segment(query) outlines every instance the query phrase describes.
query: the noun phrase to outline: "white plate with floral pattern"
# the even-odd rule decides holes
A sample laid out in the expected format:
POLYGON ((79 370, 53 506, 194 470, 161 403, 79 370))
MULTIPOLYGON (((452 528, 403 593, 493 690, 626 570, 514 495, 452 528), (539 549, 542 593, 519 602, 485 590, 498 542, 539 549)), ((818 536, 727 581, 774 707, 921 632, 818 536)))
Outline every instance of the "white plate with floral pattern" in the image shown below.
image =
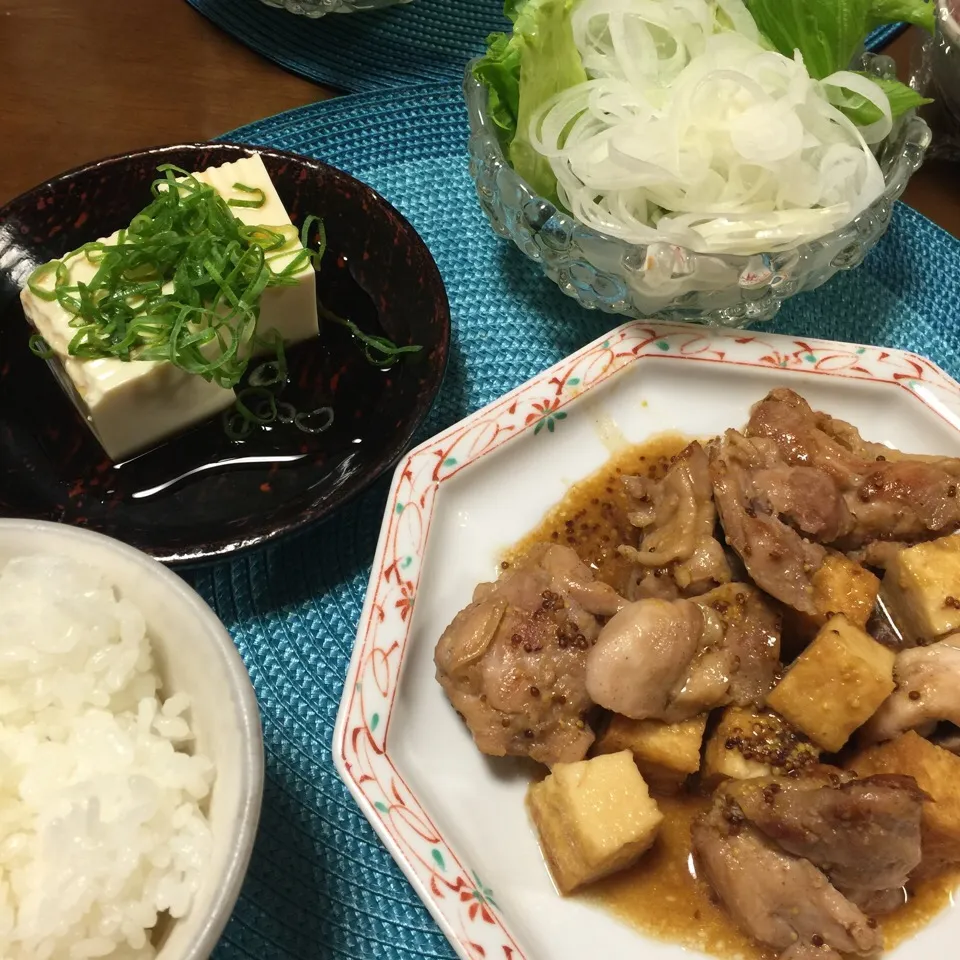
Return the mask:
MULTIPOLYGON (((461 957, 476 960, 614 960, 641 956, 650 960, 678 960, 692 953, 677 945, 652 940, 587 902, 559 897, 546 870, 523 804, 529 768, 481 756, 435 679, 433 652, 439 636, 481 580, 495 580, 502 551, 536 526, 572 484, 596 472, 610 458, 613 435, 634 445, 665 431, 703 437, 746 422, 750 406, 775 386, 790 386, 816 406, 855 424, 867 438, 917 453, 960 453, 960 385, 926 359, 897 350, 636 320, 621 327, 409 453, 396 469, 334 735, 333 753, 337 769, 363 811, 461 957)), ((960 913, 950 909, 886 957, 913 960, 951 956, 960 933, 960 913)))

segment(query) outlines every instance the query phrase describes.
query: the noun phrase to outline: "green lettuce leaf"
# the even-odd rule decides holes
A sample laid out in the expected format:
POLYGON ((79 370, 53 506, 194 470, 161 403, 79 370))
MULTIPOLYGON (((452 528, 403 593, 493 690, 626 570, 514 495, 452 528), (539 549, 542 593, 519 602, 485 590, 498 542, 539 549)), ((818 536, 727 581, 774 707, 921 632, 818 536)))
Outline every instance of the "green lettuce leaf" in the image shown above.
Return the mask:
POLYGON ((571 22, 571 11, 575 0, 529 0, 520 10, 514 32, 523 38, 523 51, 521 55, 520 96, 516 134, 509 148, 510 161, 515 171, 541 196, 556 203, 556 180, 548 160, 537 153, 531 145, 529 137, 530 122, 536 110, 555 95, 588 79, 574 40, 571 22))
POLYGON ((792 58, 795 50, 800 50, 809 74, 817 79, 822 79, 839 70, 847 69, 869 32, 868 23, 872 8, 879 0, 746 0, 746 5, 754 17, 760 30, 782 54, 792 58))
POLYGON ((513 35, 496 34, 489 36, 487 53, 474 68, 474 74, 490 91, 489 110, 514 170, 539 194, 556 203, 556 181, 548 161, 535 152, 529 140, 529 122, 539 106, 556 94, 588 79, 573 38, 571 12, 575 0, 506 0, 504 12, 514 23, 513 35))
POLYGON ((932 34, 935 30, 936 14, 933 0, 872 0, 871 7, 868 18, 868 29, 871 30, 882 25, 904 21, 922 27, 932 34))
MULTIPOLYGON (((834 86, 826 87, 829 101, 839 109, 856 125, 864 127, 880 120, 882 115, 876 106, 857 93, 834 86)), ((934 102, 925 98, 912 88, 894 79, 881 79, 874 76, 863 74, 879 85, 889 98, 893 117, 898 118, 911 109, 934 102)))
POLYGON ((502 32, 488 36, 486 55, 474 66, 474 76, 489 88, 489 113, 496 126, 503 150, 507 150, 516 133, 519 108, 520 58, 521 44, 513 44, 510 37, 502 32))

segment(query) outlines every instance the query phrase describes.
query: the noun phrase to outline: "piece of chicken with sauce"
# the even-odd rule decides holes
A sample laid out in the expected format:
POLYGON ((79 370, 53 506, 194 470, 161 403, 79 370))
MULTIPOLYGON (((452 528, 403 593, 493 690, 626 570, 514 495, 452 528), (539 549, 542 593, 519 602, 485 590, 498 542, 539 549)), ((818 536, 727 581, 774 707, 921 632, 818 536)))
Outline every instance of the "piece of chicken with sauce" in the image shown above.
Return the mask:
POLYGON ((820 765, 797 777, 764 777, 728 783, 721 788, 723 796, 731 798, 749 822, 788 853, 806 859, 822 870, 839 891, 866 913, 875 917, 903 905, 903 887, 922 859, 921 826, 923 795, 912 778, 894 775, 879 775, 860 779, 846 771, 820 765))
POLYGON ((914 730, 922 736, 932 735, 939 723, 944 721, 960 727, 960 636, 952 636, 928 646, 906 649, 898 652, 894 668, 895 690, 860 731, 860 741, 864 744, 872 744, 894 739, 909 730, 914 730))
POLYGON ((773 686, 779 669, 780 616, 754 587, 742 584, 728 584, 693 600, 639 599, 623 609, 601 630, 596 645, 587 653, 586 688, 595 703, 632 719, 659 719, 673 724, 726 704, 760 705, 773 686))
POLYGON ((802 514, 789 508, 777 511, 792 524, 818 542, 846 550, 859 550, 878 541, 911 543, 937 538, 960 528, 960 459, 909 454, 864 440, 852 425, 816 411, 792 389, 776 389, 755 406, 744 433, 747 438, 772 442, 786 467, 802 467, 825 478, 836 489, 835 514, 829 528, 817 531, 804 527, 802 514))
POLYGON ((630 523, 642 531, 639 546, 621 545, 618 552, 637 566, 633 581, 627 592, 630 598, 658 597, 665 599, 696 596, 732 580, 730 566, 722 546, 714 535, 717 519, 706 453, 700 443, 692 442, 676 457, 666 475, 658 482, 645 477, 633 476, 623 478, 625 487, 635 504, 629 516, 630 523))
POLYGON ((726 783, 717 790, 711 810, 694 823, 692 834, 694 854, 701 878, 707 882, 740 927, 755 938, 783 952, 780 960, 809 960, 841 954, 869 957, 882 946, 882 936, 873 917, 902 904, 902 886, 921 860, 921 821, 924 796, 912 778, 896 776, 857 777, 833 768, 821 767, 801 777, 766 777, 726 783))
POLYGON ((528 756, 544 764, 582 760, 595 738, 585 719, 592 703, 585 686, 586 654, 601 632, 599 619, 614 615, 627 603, 610 586, 597 581, 571 548, 553 544, 538 544, 519 563, 504 572, 495 583, 482 583, 475 589, 473 602, 456 616, 440 638, 435 651, 436 676, 454 707, 464 718, 481 752, 495 756, 528 756))
POLYGON ((693 850, 698 877, 709 885, 733 920, 741 929, 762 943, 782 952, 780 960, 810 960, 815 957, 835 958, 838 953, 853 956, 871 956, 883 947, 882 933, 870 919, 831 884, 824 873, 807 860, 787 853, 746 821, 738 806, 721 797, 708 813, 695 822, 692 829, 693 850))

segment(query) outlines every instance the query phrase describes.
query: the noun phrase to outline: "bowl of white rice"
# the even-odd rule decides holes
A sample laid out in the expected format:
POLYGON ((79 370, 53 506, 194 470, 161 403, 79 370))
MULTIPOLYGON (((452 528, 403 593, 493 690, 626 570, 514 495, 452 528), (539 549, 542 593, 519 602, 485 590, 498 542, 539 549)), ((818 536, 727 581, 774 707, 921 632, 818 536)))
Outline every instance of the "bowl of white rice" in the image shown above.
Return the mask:
POLYGON ((257 703, 246 669, 227 631, 205 603, 179 577, 139 551, 101 535, 55 523, 0 519, 0 956, 4 960, 201 960, 211 954, 239 895, 256 834, 263 786, 263 747, 257 703))

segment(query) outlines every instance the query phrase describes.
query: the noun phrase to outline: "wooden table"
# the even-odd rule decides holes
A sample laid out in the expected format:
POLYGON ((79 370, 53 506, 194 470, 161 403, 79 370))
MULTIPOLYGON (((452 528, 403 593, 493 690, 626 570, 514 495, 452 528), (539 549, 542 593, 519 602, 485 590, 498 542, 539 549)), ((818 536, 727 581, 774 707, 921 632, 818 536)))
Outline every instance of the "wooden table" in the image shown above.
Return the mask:
MULTIPOLYGON (((163 143, 207 140, 237 126, 289 109, 333 96, 335 92, 298 78, 256 55, 213 26, 181 0, 0 0, 0 46, 4 51, 4 96, 0 98, 0 203, 63 170, 106 155, 163 143)), ((913 179, 905 200, 960 238, 960 173, 956 165, 931 162, 913 179)), ((905 67, 915 38, 911 33, 895 42, 891 51, 905 67)))

